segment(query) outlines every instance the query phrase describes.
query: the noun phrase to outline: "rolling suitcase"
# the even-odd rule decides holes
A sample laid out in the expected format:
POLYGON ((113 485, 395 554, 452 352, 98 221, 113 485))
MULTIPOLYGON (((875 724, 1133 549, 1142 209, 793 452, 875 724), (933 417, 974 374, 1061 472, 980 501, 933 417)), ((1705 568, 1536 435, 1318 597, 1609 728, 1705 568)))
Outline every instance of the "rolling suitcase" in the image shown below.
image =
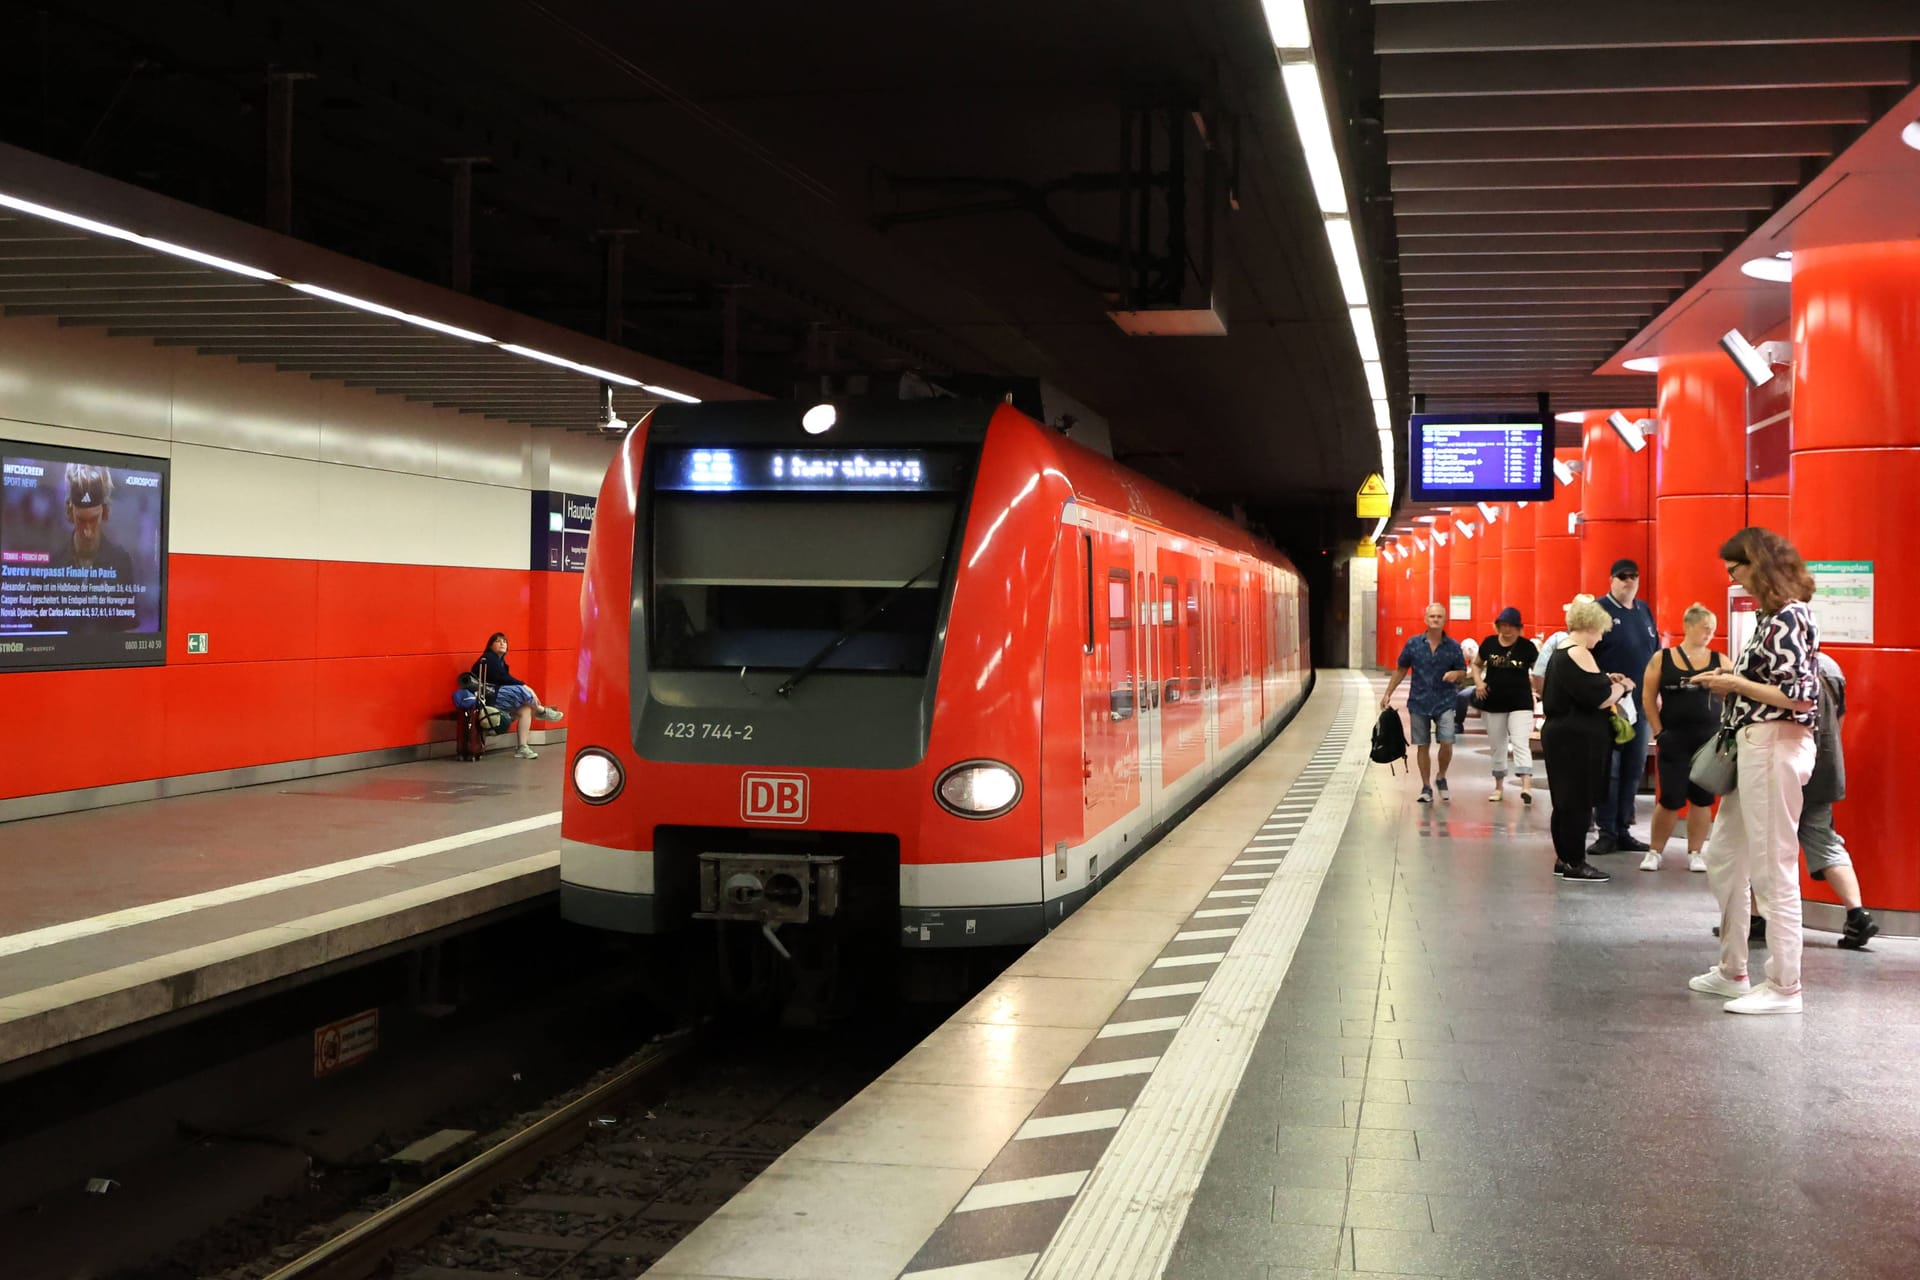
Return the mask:
POLYGON ((463 761, 479 760, 485 752, 486 729, 484 720, 485 708, 480 706, 456 710, 455 731, 456 758, 463 761))

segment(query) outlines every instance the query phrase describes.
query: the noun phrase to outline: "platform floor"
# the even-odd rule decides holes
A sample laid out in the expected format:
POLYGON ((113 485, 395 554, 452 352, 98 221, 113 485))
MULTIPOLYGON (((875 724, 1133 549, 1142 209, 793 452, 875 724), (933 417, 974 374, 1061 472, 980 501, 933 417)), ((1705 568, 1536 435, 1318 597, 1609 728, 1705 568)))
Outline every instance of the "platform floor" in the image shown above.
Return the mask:
POLYGON ((1484 740, 1462 747, 1450 805, 1417 806, 1417 782, 1365 761, 1377 681, 1331 671, 1291 729, 1202 811, 647 1273, 760 1280, 901 1275, 957 1280, 1045 1277, 1316 1278, 1350 1274, 1501 1277, 1913 1276, 1920 1243, 1920 944, 1899 939, 1853 954, 1810 934, 1804 1017, 1737 1018, 1684 984, 1713 961, 1715 912, 1703 879, 1672 858, 1661 873, 1639 873, 1637 854, 1604 858, 1612 884, 1568 885, 1551 878, 1546 805, 1488 804, 1484 740))
POLYGON ((565 752, 557 747, 528 762, 498 750, 473 763, 442 759, 0 824, 0 1068, 133 1028, 135 1024, 311 970, 513 905, 557 888, 559 802, 565 752))

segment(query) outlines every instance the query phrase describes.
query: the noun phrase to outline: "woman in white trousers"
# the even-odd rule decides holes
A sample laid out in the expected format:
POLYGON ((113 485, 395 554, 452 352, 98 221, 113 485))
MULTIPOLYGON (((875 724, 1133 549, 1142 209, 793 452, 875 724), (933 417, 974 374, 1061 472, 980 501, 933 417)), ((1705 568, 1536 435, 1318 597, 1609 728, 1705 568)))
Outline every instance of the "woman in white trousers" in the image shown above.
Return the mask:
POLYGON ((1693 991, 1729 998, 1726 1011, 1745 1014, 1800 1013, 1802 936, 1798 826, 1815 756, 1818 630, 1808 605, 1814 584, 1803 560, 1787 540, 1768 530, 1750 527, 1734 535, 1719 550, 1730 578, 1754 597, 1760 609, 1753 638, 1733 667, 1691 676, 1690 681, 1728 699, 1727 722, 1737 731, 1736 789, 1722 800, 1707 853, 1707 877, 1722 912, 1719 964, 1688 983, 1693 991), (1752 986, 1748 972, 1747 898, 1750 889, 1767 926, 1766 981, 1752 986))
POLYGON ((1534 726, 1534 693, 1530 676, 1539 655, 1536 646, 1522 635, 1523 621, 1519 610, 1508 605, 1496 618, 1496 632, 1481 643, 1473 662, 1477 697, 1488 736, 1493 790, 1489 798, 1494 803, 1502 802, 1510 752, 1523 804, 1532 805, 1531 785, 1533 770, 1531 739, 1534 726))

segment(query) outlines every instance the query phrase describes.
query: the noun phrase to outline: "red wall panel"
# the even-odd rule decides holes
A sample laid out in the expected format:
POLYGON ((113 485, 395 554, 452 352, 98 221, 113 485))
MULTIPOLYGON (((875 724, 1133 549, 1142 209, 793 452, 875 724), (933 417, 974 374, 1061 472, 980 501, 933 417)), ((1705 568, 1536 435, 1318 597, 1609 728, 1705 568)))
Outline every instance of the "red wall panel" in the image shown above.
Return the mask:
POLYGON ((169 557, 168 665, 157 669, 0 674, 0 697, 15 707, 66 708, 36 724, 34 750, 19 752, 0 773, 0 798, 422 744, 443 736, 456 675, 476 658, 492 630, 509 632, 513 670, 552 704, 566 707, 574 695, 580 575, 447 567, 176 555, 169 557), (187 633, 208 632, 210 653, 188 655, 187 633), (73 714, 75 708, 96 708, 102 716, 73 714))

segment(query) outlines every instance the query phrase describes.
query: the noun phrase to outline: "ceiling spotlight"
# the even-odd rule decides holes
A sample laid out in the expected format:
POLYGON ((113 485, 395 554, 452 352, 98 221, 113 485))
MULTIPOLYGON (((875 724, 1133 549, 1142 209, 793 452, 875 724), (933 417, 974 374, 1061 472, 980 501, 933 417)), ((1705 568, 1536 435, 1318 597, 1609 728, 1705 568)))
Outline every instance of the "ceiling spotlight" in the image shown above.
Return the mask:
POLYGON ((1558 483, 1563 487, 1569 487, 1573 483, 1575 474, 1571 466, 1562 460, 1555 459, 1552 465, 1553 472, 1558 483))
POLYGON ((1497 521, 1497 510, 1484 501, 1476 504, 1479 510, 1487 524, 1491 525, 1497 521))
POLYGON ((1432 530, 1432 537, 1434 542, 1437 546, 1446 547, 1449 535, 1436 528, 1432 530))
POLYGON ((1659 356, 1646 356, 1629 359, 1625 361, 1623 367, 1630 371, 1647 373, 1659 371, 1659 356))
POLYGON ((1585 424, 1585 411, 1562 411, 1556 413, 1554 417, 1556 422, 1575 425, 1585 424))
POLYGON ((831 429, 837 422, 837 411, 834 405, 826 402, 814 406, 806 411, 802 419, 802 427, 808 434, 819 435, 831 429))
POLYGON ((1747 260, 1741 264, 1740 269, 1743 274, 1753 278, 1776 283, 1790 283, 1792 276, 1792 251, 1783 251, 1773 256, 1747 260))
POLYGON ((1738 329, 1731 329, 1719 339, 1719 345, 1741 370, 1751 386, 1757 388, 1769 382, 1774 376, 1771 364, 1760 351, 1747 341, 1738 329))
POLYGON ((1915 120, 1904 127, 1901 133, 1901 140, 1908 146, 1916 150, 1920 150, 1920 120, 1915 120))
POLYGON ((600 429, 609 434, 623 434, 628 428, 628 423, 618 416, 613 403, 613 388, 611 383, 603 380, 599 385, 602 399, 600 429))
POLYGON ((1465 539, 1470 541, 1476 536, 1476 526, 1469 522, 1462 522, 1456 525, 1457 532, 1465 539))
POLYGON ((1578 512, 1569 512, 1567 520, 1568 532, 1569 537, 1579 534, 1580 516, 1578 512))
POLYGON ((1647 446, 1645 427, 1651 425, 1651 420, 1630 421, 1616 409, 1607 418, 1608 424, 1633 453, 1643 452, 1647 446))

